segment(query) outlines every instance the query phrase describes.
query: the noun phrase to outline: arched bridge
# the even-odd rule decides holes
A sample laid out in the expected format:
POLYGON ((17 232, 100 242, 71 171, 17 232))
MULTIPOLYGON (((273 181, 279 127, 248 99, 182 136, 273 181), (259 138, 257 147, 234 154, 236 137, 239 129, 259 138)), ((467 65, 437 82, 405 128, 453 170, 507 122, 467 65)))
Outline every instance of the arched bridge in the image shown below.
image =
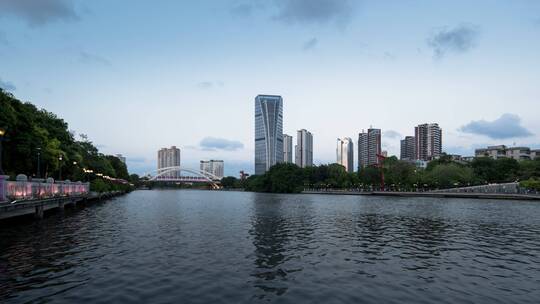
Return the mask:
POLYGON ((213 188, 217 189, 221 187, 220 182, 221 178, 214 175, 208 172, 200 170, 187 168, 178 166, 174 166, 172 167, 161 168, 146 174, 153 176, 148 180, 153 181, 180 182, 205 182, 211 184, 213 188), (181 175, 182 171, 191 174, 189 175, 181 175))

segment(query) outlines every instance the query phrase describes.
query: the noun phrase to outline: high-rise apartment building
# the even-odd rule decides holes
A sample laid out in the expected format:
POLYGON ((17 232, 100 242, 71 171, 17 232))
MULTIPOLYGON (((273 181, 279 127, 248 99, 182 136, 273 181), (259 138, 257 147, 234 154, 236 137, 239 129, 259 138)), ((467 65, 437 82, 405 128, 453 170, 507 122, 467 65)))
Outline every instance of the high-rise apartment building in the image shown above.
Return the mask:
POLYGON ((366 132, 362 131, 359 135, 358 144, 358 163, 359 169, 378 164, 379 160, 380 159, 376 156, 381 154, 381 130, 379 129, 370 128, 366 132))
POLYGON ((434 159, 440 156, 442 152, 442 131, 437 123, 432 123, 430 124, 422 124, 415 127, 415 152, 417 160, 429 161, 434 159))
POLYGON ((336 154, 337 158, 336 162, 341 165, 344 166, 347 172, 353 172, 354 170, 353 165, 354 167, 354 161, 353 142, 351 138, 346 137, 337 139, 337 145, 336 154))
POLYGON ((283 162, 283 100, 281 96, 269 95, 258 95, 255 99, 255 175, 263 175, 269 168, 278 163, 283 162))
POLYGON ((216 160, 202 161, 201 159, 200 164, 200 170, 206 172, 207 172, 221 179, 222 178, 224 177, 224 164, 223 160, 216 160))
POLYGON ((283 136, 283 161, 286 163, 292 163, 293 161, 293 146, 292 141, 293 143, 293 137, 289 135, 285 134, 283 136))
POLYGON ((407 160, 411 161, 415 159, 416 158, 415 149, 415 137, 413 136, 406 136, 405 138, 401 140, 400 149, 400 159, 403 160, 407 160))
MULTIPOLYGON (((159 172, 162 168, 174 167, 180 167, 180 149, 175 146, 170 147, 172 148, 163 148, 158 151, 158 160, 157 167, 159 172)), ((180 171, 174 171, 172 172, 168 172, 162 175, 160 175, 164 178, 176 178, 180 177, 180 171)))
POLYGON ((296 165, 302 168, 313 166, 313 138, 312 133, 304 129, 302 129, 297 131, 297 144, 295 148, 295 161, 296 165))

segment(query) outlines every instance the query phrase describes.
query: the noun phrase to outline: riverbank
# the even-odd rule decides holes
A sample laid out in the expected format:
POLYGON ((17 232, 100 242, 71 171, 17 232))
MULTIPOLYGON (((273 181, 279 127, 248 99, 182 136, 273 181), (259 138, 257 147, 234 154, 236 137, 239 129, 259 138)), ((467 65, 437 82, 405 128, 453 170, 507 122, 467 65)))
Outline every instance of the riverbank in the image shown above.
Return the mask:
POLYGON ((16 220, 19 218, 27 218, 32 217, 35 219, 40 219, 44 217, 46 212, 54 210, 63 210, 69 206, 87 205, 94 202, 100 201, 122 195, 128 193, 124 191, 111 191, 102 193, 92 192, 86 195, 55 197, 11 202, 0 203, 0 222, 8 220, 16 220))
POLYGON ((401 192, 379 191, 366 191, 362 192, 358 191, 334 190, 326 190, 324 191, 302 191, 301 194, 311 194, 334 195, 351 195, 374 196, 383 196, 406 197, 423 197, 446 198, 460 198, 483 199, 519 200, 540 200, 540 195, 516 194, 492 193, 461 193, 439 192, 401 192))

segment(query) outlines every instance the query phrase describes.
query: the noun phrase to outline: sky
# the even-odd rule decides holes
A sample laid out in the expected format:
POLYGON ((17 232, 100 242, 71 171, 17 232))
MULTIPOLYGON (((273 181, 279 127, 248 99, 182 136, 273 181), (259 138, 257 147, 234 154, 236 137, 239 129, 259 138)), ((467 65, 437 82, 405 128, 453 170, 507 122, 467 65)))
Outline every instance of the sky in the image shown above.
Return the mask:
POLYGON ((104 153, 126 155, 129 172, 143 174, 156 169, 157 149, 174 145, 181 148, 182 166, 197 168, 201 159, 224 159, 226 175, 237 175, 239 170, 254 171, 254 97, 259 94, 281 95, 284 100, 284 133, 296 136, 296 130, 304 128, 314 133, 314 163, 335 163, 336 137, 351 137, 356 143, 359 132, 370 127, 383 129, 383 150, 399 156, 399 140, 406 135, 414 135, 414 125, 437 122, 443 130, 443 152, 472 155, 475 148, 499 144, 540 147, 540 1, 530 0, 451 1, 285 0, 110 1, 106 0, 0 0, 0 86, 19 98, 55 113, 66 121, 76 134, 85 134, 104 153))

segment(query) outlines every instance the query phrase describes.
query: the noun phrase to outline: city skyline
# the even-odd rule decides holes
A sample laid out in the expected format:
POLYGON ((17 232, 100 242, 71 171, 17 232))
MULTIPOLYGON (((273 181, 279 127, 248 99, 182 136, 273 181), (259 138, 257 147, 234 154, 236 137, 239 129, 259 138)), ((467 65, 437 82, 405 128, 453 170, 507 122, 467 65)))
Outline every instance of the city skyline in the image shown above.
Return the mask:
POLYGON ((238 1, 179 3, 170 2, 159 7, 141 1, 129 7, 131 14, 122 14, 128 3, 66 1, 46 1, 57 4, 56 10, 0 5, 0 86, 21 99, 29 101, 62 117, 76 133, 85 133, 105 154, 123 154, 131 172, 144 173, 155 168, 157 148, 177 144, 183 151, 183 164, 196 168, 200 159, 222 159, 227 162, 226 175, 236 175, 239 170, 253 171, 252 98, 257 94, 269 92, 283 96, 287 120, 282 129, 289 134, 305 127, 316 135, 314 164, 335 162, 335 138, 340 135, 355 138, 364 126, 374 125, 382 129, 381 146, 392 155, 400 155, 400 140, 413 134, 414 126, 426 122, 437 122, 445 129, 442 151, 471 157, 477 148, 496 145, 540 147, 539 99, 540 63, 537 59, 540 3, 530 2, 495 3, 486 1, 417 4, 375 1, 317 1, 321 8, 329 8, 318 14, 302 9, 303 1, 297 7, 280 0, 261 6, 254 2, 238 1), (482 9, 489 3, 489 13, 482 9))

